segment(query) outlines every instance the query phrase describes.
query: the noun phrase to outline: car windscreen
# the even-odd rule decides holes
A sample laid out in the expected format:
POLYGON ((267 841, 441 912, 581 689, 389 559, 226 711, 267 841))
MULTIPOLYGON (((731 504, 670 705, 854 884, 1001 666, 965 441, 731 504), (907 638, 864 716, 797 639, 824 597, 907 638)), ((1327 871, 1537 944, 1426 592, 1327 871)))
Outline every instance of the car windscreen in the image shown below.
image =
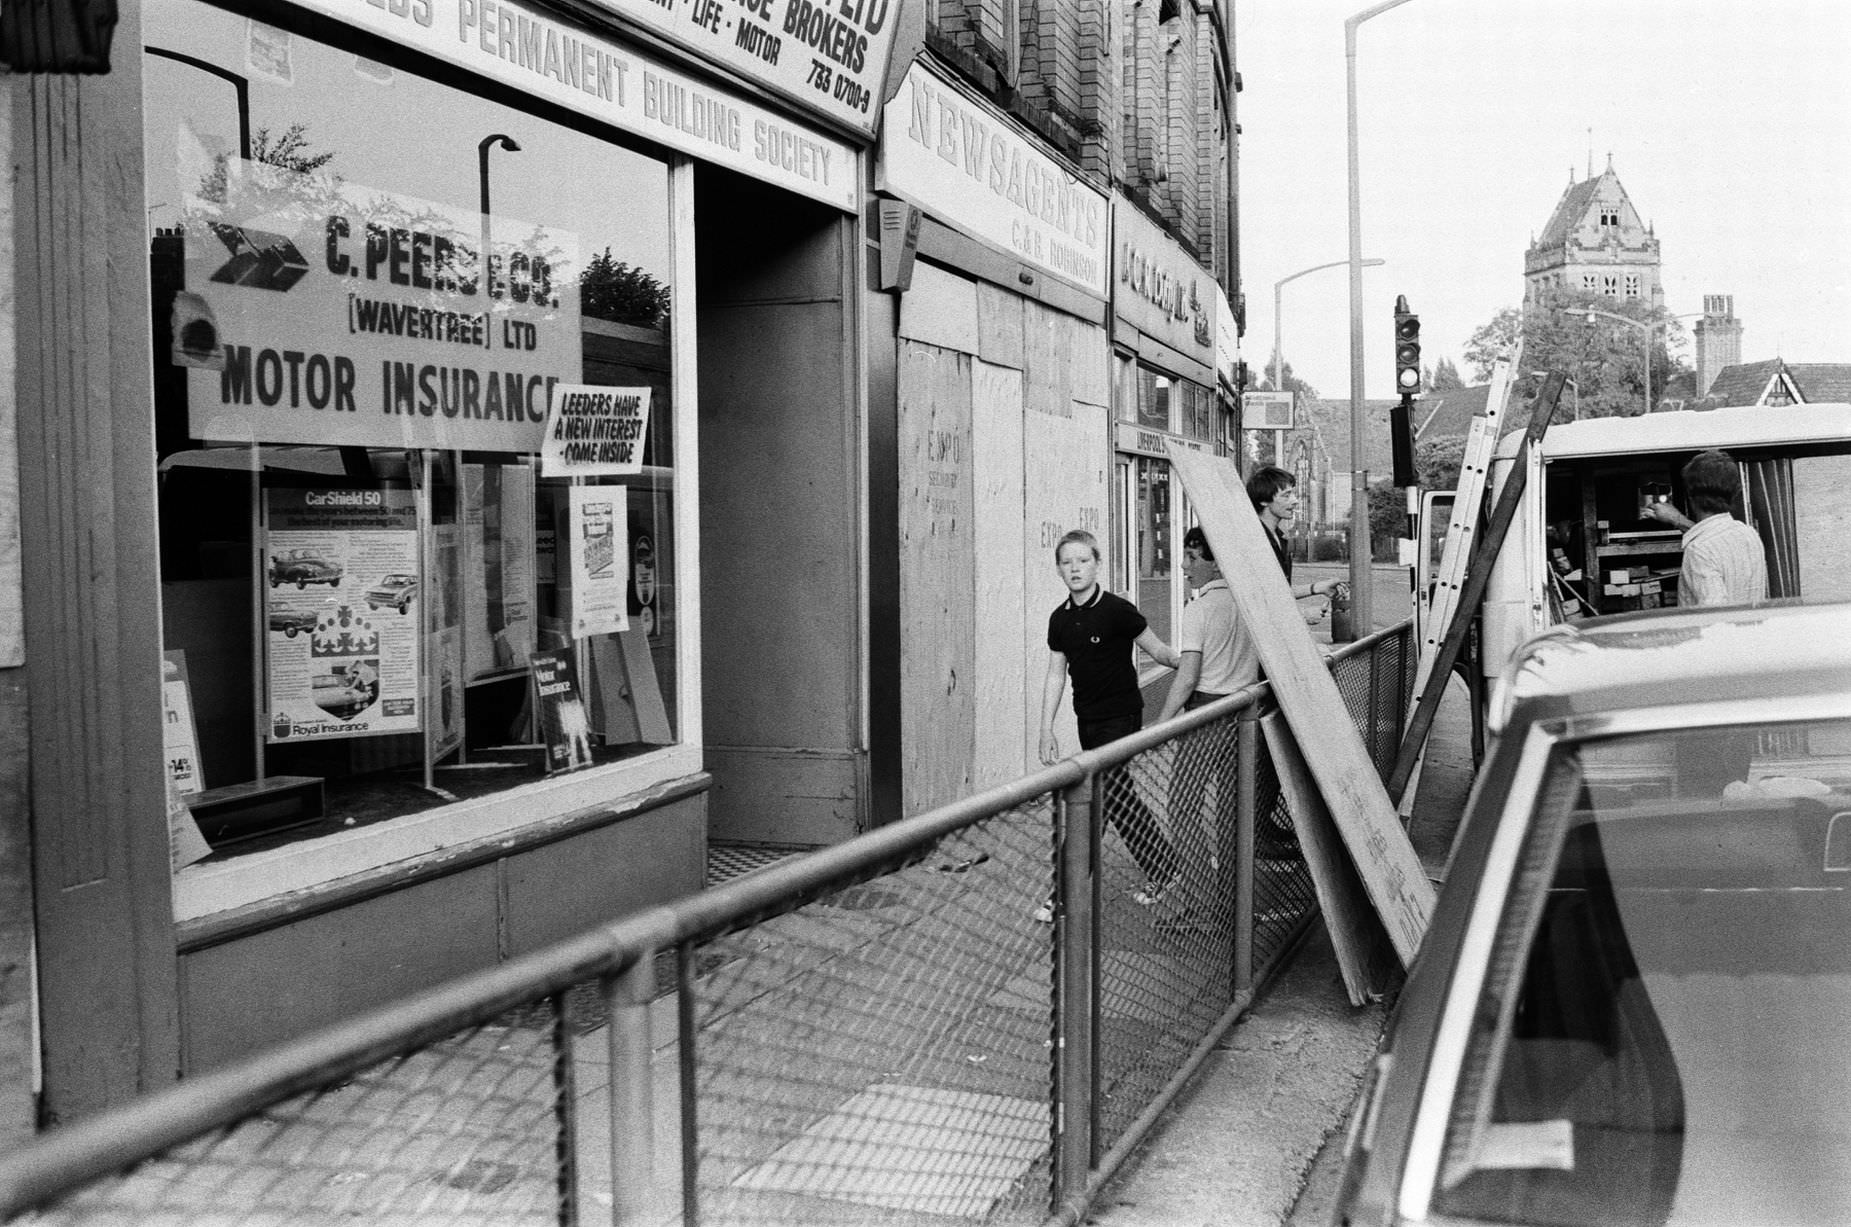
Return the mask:
POLYGON ((1851 1213, 1851 720, 1673 731, 1558 745, 1545 775, 1499 929, 1452 1107, 1433 1210, 1472 1221, 1522 1224, 1848 1223, 1851 1213))

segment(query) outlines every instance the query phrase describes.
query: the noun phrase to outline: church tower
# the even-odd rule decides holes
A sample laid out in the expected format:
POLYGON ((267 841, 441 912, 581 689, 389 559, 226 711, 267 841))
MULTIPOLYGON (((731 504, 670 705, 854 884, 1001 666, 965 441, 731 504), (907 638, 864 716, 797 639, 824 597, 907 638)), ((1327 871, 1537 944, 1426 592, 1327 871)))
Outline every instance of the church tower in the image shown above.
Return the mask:
POLYGON ((1619 301, 1637 301, 1652 307, 1663 307, 1659 243, 1650 227, 1643 222, 1608 160, 1607 169, 1598 176, 1570 182, 1539 238, 1530 244, 1525 257, 1525 308, 1564 290, 1601 294, 1619 301))
POLYGON ((1733 295, 1706 295, 1703 302, 1704 315, 1693 327, 1696 355, 1696 396, 1700 398, 1707 395, 1717 376, 1725 368, 1740 363, 1743 325, 1733 314, 1733 295))

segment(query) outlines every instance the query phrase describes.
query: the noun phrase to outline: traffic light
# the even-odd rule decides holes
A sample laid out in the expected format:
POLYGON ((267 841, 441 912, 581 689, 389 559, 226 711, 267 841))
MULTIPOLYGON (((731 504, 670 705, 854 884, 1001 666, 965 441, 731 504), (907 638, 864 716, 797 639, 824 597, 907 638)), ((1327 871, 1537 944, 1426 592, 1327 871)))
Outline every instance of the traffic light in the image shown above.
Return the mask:
POLYGON ((1420 392, 1422 383, 1419 318, 1409 308, 1405 295, 1397 297, 1395 308, 1395 341, 1396 389, 1403 397, 1412 397, 1420 392))

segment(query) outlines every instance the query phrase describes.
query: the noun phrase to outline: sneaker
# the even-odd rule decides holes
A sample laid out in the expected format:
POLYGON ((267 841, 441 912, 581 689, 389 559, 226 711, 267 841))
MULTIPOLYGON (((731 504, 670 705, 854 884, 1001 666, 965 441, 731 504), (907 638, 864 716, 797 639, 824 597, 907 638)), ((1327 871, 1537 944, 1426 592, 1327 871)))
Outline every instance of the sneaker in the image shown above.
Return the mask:
POLYGON ((1040 923, 1049 924, 1053 923, 1055 916, 1054 900, 1049 899, 1037 907, 1032 914, 1033 920, 1040 923))
POLYGON ((1143 888, 1133 892, 1132 899, 1140 906, 1151 907, 1160 903, 1165 896, 1180 880, 1181 874, 1174 874, 1161 881, 1153 879, 1147 882, 1143 888))

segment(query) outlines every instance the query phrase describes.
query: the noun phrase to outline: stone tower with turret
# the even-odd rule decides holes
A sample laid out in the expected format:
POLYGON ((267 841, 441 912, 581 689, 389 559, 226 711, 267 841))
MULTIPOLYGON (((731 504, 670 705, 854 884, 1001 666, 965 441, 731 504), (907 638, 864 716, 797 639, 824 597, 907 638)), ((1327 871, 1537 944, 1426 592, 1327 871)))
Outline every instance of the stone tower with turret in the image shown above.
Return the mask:
POLYGON ((1701 397, 1707 395, 1717 376, 1724 368, 1741 363, 1743 325, 1733 314, 1733 295, 1705 294, 1703 305, 1704 315, 1694 326, 1696 361, 1696 396, 1701 397))
POLYGON ((1650 226, 1642 220, 1613 169, 1610 158, 1604 173, 1574 182, 1573 177, 1540 236, 1531 243, 1525 255, 1525 308, 1562 291, 1592 293, 1663 308, 1663 290, 1660 277, 1660 246, 1650 226))

